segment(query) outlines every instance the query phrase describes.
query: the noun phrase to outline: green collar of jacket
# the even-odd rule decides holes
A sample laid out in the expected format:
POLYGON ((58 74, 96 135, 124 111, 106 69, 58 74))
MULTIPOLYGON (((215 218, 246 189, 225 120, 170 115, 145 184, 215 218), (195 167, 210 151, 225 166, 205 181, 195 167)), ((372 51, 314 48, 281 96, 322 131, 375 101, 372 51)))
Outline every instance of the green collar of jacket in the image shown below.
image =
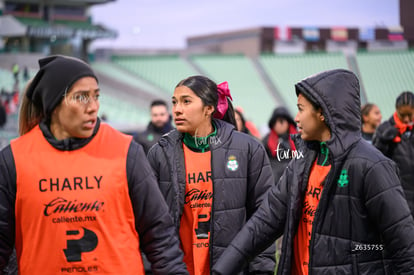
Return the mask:
POLYGON ((187 133, 184 133, 184 136, 183 140, 184 144, 191 149, 202 152, 205 152, 209 150, 209 142, 211 138, 217 135, 217 130, 216 126, 212 123, 214 131, 210 134, 205 137, 194 137, 187 133))

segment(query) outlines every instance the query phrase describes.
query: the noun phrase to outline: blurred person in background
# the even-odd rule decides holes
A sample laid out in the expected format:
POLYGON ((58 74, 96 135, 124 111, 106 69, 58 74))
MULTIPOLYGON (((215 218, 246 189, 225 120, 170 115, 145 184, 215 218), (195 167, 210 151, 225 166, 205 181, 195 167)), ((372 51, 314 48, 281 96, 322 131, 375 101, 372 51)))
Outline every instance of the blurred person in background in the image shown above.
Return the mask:
POLYGON ((395 105, 396 110, 392 116, 378 127, 374 135, 373 141, 373 145, 377 147, 384 155, 392 159, 397 165, 399 169, 401 181, 405 194, 407 200, 411 210, 412 215, 414 216, 414 132, 413 128, 414 120, 414 94, 409 91, 405 91, 397 97, 395 105))
POLYGON ((40 69, 26 90, 20 111, 19 124, 20 136, 0 152, 0 271, 4 270, 15 244, 19 274, 53 274, 80 272, 94 272, 98 274, 144 274, 140 250, 140 246, 150 259, 154 274, 188 274, 182 260, 183 256, 167 206, 159 190, 154 176, 141 146, 132 141, 132 137, 122 134, 105 123, 101 123, 98 117, 100 91, 97 78, 90 66, 78 59, 64 56, 51 56, 39 60, 40 69))
POLYGON ((251 135, 250 131, 248 130, 246 126, 246 122, 244 117, 242 113, 238 110, 236 108, 235 113, 235 118, 237 129, 238 131, 251 135))
POLYGON ((296 150, 294 143, 290 135, 297 133, 296 124, 289 112, 285 107, 278 107, 273 112, 268 124, 270 131, 264 138, 262 142, 265 148, 271 164, 275 183, 277 183, 287 165, 292 158, 296 150))
POLYGON ((150 148, 165 134, 172 130, 174 128, 171 124, 171 117, 168 111, 168 107, 166 102, 162 100, 156 100, 151 103, 150 108, 150 112, 151 120, 148 125, 145 131, 142 132, 135 135, 134 140, 143 146, 145 153, 147 154, 150 148))
POLYGON ((361 134, 364 139, 371 143, 372 141, 373 136, 376 129, 381 123, 382 117, 381 112, 378 106, 372 103, 367 103, 361 107, 361 113, 362 123, 361 134))
POLYGON ((25 82, 29 80, 30 79, 28 67, 26 65, 23 70, 23 79, 25 82))
POLYGON ((259 131, 256 126, 255 126, 253 122, 252 122, 247 119, 246 118, 244 114, 243 108, 239 106, 234 110, 237 110, 243 117, 245 121, 245 126, 251 135, 259 139, 261 139, 261 136, 259 131))
MULTIPOLYGON (((191 76, 179 82, 175 88, 172 98, 172 114, 177 129, 162 137, 158 143, 149 150, 148 159, 155 172, 161 190, 170 208, 181 242, 181 246, 184 252, 184 260, 191 275, 210 275, 210 269, 217 261, 226 247, 262 202, 266 192, 273 183, 272 171, 263 146, 253 137, 241 133, 235 129, 235 121, 230 92, 227 81, 218 85, 205 76, 191 76)), ((244 269, 242 274, 273 274, 275 265, 274 244, 257 257, 244 269)))
POLYGON ((294 139, 297 150, 301 150, 302 154, 290 162, 277 185, 273 185, 262 204, 223 253, 213 268, 212 274, 234 274, 256 255, 283 233, 283 249, 276 274, 308 275, 369 274, 414 274, 414 223, 399 180, 395 163, 361 138, 360 92, 358 78, 350 71, 338 69, 323 72, 306 78, 295 85, 297 98, 298 112, 295 119, 300 133, 294 139))
POLYGON ((14 63, 12 66, 12 71, 14 78, 16 84, 19 80, 20 67, 19 66, 17 63, 14 63))

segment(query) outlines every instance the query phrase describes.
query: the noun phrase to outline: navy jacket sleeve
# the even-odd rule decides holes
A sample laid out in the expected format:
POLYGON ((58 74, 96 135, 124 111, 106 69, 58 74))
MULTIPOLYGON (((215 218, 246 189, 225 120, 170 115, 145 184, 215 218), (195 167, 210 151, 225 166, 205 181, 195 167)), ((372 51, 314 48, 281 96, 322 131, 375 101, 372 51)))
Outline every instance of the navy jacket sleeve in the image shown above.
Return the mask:
POLYGON ((158 187, 156 179, 143 150, 142 146, 133 141, 130 146, 128 153, 127 166, 127 173, 130 196, 135 216, 136 229, 140 237, 140 245, 147 257, 151 263, 154 274, 188 274, 185 264, 183 262, 183 254, 179 247, 179 241, 176 235, 173 222, 164 199, 158 187))
POLYGON ((245 264, 271 244, 279 237, 283 234, 284 227, 286 219, 286 216, 290 179, 294 176, 290 167, 292 161, 284 172, 277 185, 273 185, 267 194, 263 202, 258 209, 229 245, 221 256, 218 262, 213 266, 213 274, 235 274, 242 269, 245 264))
POLYGON ((15 240, 15 209, 16 187, 16 172, 13 155, 9 145, 0 152, 0 274, 12 274, 17 268, 17 264, 15 256, 9 263, 10 254, 12 254, 15 240), (7 271, 5 270, 8 263, 7 271))
POLYGON ((365 203, 370 217, 376 224, 385 244, 385 249, 393 261, 394 267, 396 274, 414 274, 414 222, 403 192, 397 173, 397 169, 394 163, 388 160, 384 160, 374 165, 368 172, 365 178, 364 190, 365 198, 365 203))

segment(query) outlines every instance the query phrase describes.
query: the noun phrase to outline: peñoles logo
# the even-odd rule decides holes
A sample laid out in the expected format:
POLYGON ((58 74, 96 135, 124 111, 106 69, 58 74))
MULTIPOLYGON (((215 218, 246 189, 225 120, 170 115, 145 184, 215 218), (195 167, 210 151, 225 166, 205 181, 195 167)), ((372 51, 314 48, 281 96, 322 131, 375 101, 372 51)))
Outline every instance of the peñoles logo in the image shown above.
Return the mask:
POLYGON ((72 200, 67 200, 61 197, 57 197, 45 205, 44 211, 44 215, 47 216, 58 213, 68 213, 91 212, 97 212, 102 210, 104 203, 97 200, 93 202, 79 202, 76 200, 70 201, 72 200))

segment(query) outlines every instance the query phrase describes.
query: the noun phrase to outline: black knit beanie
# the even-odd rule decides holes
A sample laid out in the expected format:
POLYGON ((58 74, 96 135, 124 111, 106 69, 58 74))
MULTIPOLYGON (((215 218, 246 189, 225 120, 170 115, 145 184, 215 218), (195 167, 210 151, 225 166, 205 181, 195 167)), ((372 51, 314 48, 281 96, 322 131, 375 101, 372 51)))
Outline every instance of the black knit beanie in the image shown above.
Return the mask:
POLYGON ((45 118, 50 118, 53 110, 58 106, 66 92, 68 92, 73 84, 82 77, 93 77, 98 81, 96 76, 89 65, 83 61, 79 59, 71 57, 59 55, 51 56, 38 60, 40 68, 28 88, 26 95, 34 104, 42 107, 45 118))
POLYGON ((276 108, 275 108, 270 119, 269 118, 268 125, 269 129, 273 129, 276 122, 278 118, 284 118, 290 124, 294 124, 292 125, 296 126, 296 123, 290 114, 287 108, 281 106, 276 108))

